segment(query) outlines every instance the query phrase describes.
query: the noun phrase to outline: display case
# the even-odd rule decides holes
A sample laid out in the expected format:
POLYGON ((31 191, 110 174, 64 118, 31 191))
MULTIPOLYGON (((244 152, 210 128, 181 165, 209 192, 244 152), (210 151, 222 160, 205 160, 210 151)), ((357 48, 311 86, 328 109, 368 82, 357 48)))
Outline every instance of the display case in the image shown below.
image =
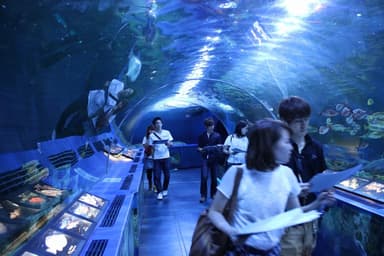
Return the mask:
POLYGON ((379 203, 384 204, 384 160, 378 160, 369 163, 364 166, 362 170, 355 175, 337 185, 336 187, 343 190, 371 199, 379 203))
MULTIPOLYGON (((133 162, 138 156, 139 150, 117 146, 119 153, 114 155, 106 154, 114 144, 106 144, 116 140, 107 135, 94 138, 71 137, 54 141, 40 143, 38 150, 16 154, 0 156, 0 161, 7 163, 2 166, 0 181, 0 255, 80 255, 88 241, 93 235, 98 225, 106 219, 113 224, 115 219, 130 217, 131 208, 124 207, 124 199, 129 201, 138 190, 138 183, 141 179, 141 168, 137 168, 139 162, 133 162), (120 209, 115 209, 114 198, 123 198, 120 209), (130 180, 129 186, 123 185, 128 176, 130 180), (135 170, 127 174, 130 169, 135 170), (93 146, 98 144, 99 149, 93 146)), ((124 227, 113 225, 106 228, 119 235, 124 227)))
POLYGON ((31 238, 27 245, 23 249, 19 251, 18 255, 79 255, 83 246, 97 224, 98 217, 106 204, 106 200, 89 193, 83 193, 73 202, 69 205, 49 222, 45 227, 40 230, 38 234, 31 238))
POLYGON ((46 168, 41 168, 39 161, 34 161, 35 167, 40 170, 34 170, 29 164, 19 168, 17 171, 11 171, 0 178, 3 192, 0 196, 0 251, 5 252, 13 251, 17 248, 27 239, 31 236, 48 221, 49 217, 54 216, 59 210, 61 204, 70 194, 70 192, 62 189, 58 189, 41 181, 37 177, 44 177, 47 173, 46 168), (14 175, 19 176, 21 173, 26 175, 21 179, 17 179, 17 183, 10 183, 6 181, 10 179, 16 182, 16 179, 11 179, 14 175), (32 180, 30 174, 34 176, 32 180))

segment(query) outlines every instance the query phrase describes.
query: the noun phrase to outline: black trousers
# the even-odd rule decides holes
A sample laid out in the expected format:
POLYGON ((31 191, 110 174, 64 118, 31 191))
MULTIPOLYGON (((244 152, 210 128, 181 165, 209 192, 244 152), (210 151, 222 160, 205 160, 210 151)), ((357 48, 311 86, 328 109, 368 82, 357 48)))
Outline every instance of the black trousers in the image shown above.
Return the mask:
POLYGON ((203 158, 203 163, 201 169, 201 176, 200 193, 202 197, 207 197, 208 191, 207 192, 208 180, 208 175, 210 174, 211 183, 210 186, 210 196, 212 197, 216 194, 217 181, 218 163, 214 162, 209 162, 208 160, 204 159, 203 158))
POLYGON ((170 181, 170 158, 166 158, 164 159, 158 159, 154 160, 155 181, 155 185, 159 194, 161 192, 164 190, 168 190, 168 186, 170 181), (163 171, 164 177, 163 184, 161 184, 161 174, 163 171))

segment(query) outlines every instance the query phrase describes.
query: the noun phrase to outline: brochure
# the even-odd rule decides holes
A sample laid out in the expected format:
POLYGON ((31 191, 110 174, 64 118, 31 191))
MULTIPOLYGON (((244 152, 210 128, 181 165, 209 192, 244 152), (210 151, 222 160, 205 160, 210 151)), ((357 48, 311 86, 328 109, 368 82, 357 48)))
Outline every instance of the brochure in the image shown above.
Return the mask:
POLYGON ((304 213, 301 208, 296 208, 274 216, 263 220, 258 221, 247 226, 239 231, 239 235, 242 235, 258 233, 276 230, 276 229, 280 229, 304 223, 309 222, 316 219, 320 217, 320 213, 314 210, 304 213))
POLYGON ((343 171, 325 171, 316 175, 309 181, 310 185, 309 192, 319 192, 330 189, 331 188, 335 185, 348 178, 356 173, 361 170, 362 166, 361 164, 360 164, 348 169, 347 169, 343 171))

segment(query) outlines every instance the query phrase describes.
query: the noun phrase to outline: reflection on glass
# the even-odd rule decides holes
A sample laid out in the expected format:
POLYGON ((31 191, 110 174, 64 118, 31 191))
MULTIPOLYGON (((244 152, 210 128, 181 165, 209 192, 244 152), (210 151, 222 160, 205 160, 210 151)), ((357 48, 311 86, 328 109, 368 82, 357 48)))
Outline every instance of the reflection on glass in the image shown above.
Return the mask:
POLYGON ((84 202, 91 205, 99 208, 103 206, 105 202, 104 200, 96 196, 92 195, 88 193, 86 193, 80 197, 79 200, 80 201, 84 202))
POLYGON ((75 216, 70 214, 65 213, 59 220, 58 227, 59 225, 59 229, 65 230, 76 233, 82 236, 84 236, 89 229, 92 224, 92 223, 88 221, 75 216))
POLYGON ((98 215, 100 211, 99 209, 95 208, 83 203, 77 202, 75 202, 71 207, 69 210, 71 212, 77 215, 90 219, 95 219, 98 215))

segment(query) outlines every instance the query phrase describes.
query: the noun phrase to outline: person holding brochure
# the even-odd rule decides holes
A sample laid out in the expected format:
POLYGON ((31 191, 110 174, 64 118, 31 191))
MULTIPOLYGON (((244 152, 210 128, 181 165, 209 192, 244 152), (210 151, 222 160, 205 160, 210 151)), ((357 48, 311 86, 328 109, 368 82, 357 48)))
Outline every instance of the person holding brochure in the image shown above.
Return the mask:
POLYGON ((222 139, 219 133, 214 131, 215 125, 213 118, 209 117, 204 120, 205 131, 199 135, 198 140, 198 146, 197 150, 201 153, 202 159, 201 175, 200 190, 200 203, 204 203, 206 201, 208 193, 207 187, 208 185, 208 174, 210 174, 211 181, 210 190, 210 197, 213 198, 216 192, 217 182, 217 177, 219 157, 219 149, 218 145, 222 143, 222 139))
MULTIPOLYGON (((301 205, 306 205, 314 201, 317 196, 313 193, 308 193, 308 182, 317 174, 322 172, 327 169, 323 151, 322 145, 311 137, 308 133, 308 128, 311 111, 310 104, 300 97, 292 96, 281 101, 278 109, 279 115, 281 120, 287 123, 292 132, 291 138, 291 142, 293 149, 290 160, 286 163, 293 171, 297 179, 304 189, 299 198, 301 205)), ((312 222, 306 223, 287 228, 281 241, 281 256, 309 256, 315 247, 316 243, 318 225, 316 219, 312 222)))
POLYGON ((229 135, 226 139, 224 143, 223 150, 224 153, 228 155, 227 163, 226 163, 228 168, 233 165, 240 165, 245 163, 245 155, 248 145, 248 139, 246 135, 248 130, 248 123, 245 121, 239 121, 236 125, 235 129, 234 134, 229 135))
MULTIPOLYGON (((299 183, 290 168, 282 164, 288 162, 293 148, 290 142, 290 128, 284 122, 270 119, 262 119, 249 128, 248 136, 249 144, 246 155, 246 165, 231 166, 224 175, 208 213, 210 219, 215 226, 229 236, 236 246, 225 255, 235 255, 240 250, 250 256, 254 255, 275 256, 280 255, 280 239, 284 231, 283 229, 275 229, 268 231, 249 234, 245 236, 240 234, 249 226, 258 222, 265 221, 272 217, 293 209, 300 208, 298 196, 301 190, 299 183), (237 194, 235 207, 232 211, 232 217, 228 220, 223 217, 224 208, 232 194, 237 168, 242 168, 243 172, 237 194)), ((301 207, 304 213, 332 203, 334 199, 332 193, 325 192, 320 194, 317 199, 310 204, 301 207)))
POLYGON ((152 124, 155 128, 155 131, 150 134, 149 139, 149 145, 153 146, 154 172, 155 170, 155 184, 157 191, 157 199, 161 200, 168 195, 168 189, 170 178, 170 156, 169 147, 172 146, 173 138, 171 134, 168 130, 162 129, 163 124, 161 117, 156 117, 152 120, 152 124), (163 185, 161 183, 161 171, 163 171, 164 177, 163 185))

